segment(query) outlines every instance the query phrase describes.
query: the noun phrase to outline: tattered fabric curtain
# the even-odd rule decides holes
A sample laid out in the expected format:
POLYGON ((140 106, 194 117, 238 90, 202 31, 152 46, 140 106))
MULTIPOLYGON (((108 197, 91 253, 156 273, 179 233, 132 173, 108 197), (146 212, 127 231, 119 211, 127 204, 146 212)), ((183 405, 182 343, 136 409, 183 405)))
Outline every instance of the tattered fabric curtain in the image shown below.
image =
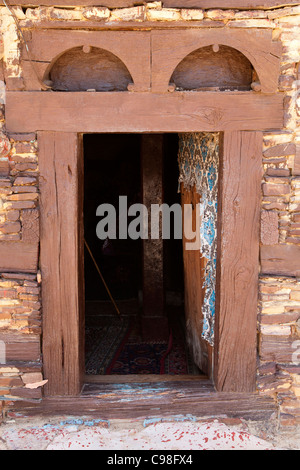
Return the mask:
POLYGON ((218 180, 219 166, 219 133, 210 133, 202 132, 200 133, 185 133, 179 134, 179 150, 178 154, 179 174, 179 184, 182 183, 185 189, 190 190, 195 186, 196 191, 200 196, 200 253, 207 259, 204 275, 204 280, 203 287, 205 290, 202 308, 203 320, 202 337, 213 346, 214 340, 215 298, 216 280, 217 231, 218 180))

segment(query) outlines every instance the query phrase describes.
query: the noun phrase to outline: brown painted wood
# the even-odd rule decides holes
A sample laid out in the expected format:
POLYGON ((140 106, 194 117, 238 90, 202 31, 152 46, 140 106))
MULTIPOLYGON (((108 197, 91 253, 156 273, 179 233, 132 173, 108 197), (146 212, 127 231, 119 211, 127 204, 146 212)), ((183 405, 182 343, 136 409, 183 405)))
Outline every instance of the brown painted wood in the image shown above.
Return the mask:
POLYGON ((58 92, 7 92, 6 99, 6 124, 8 132, 31 132, 37 130, 42 130, 72 132, 186 132, 232 130, 238 126, 243 130, 282 128, 283 124, 283 97, 279 95, 260 95, 253 92, 223 92, 218 93, 208 92, 177 92, 166 94, 118 92, 98 93, 80 92, 76 93, 58 92))
POLYGON ((102 384, 94 387, 85 387, 81 396, 72 398, 68 397, 46 398, 40 402, 31 400, 15 403, 13 409, 27 416, 41 415, 45 416, 58 415, 75 415, 91 416, 103 419, 112 419, 116 418, 125 419, 163 417, 188 414, 197 417, 237 417, 246 419, 267 421, 276 411, 276 404, 272 398, 251 393, 218 393, 214 391, 211 385, 207 383, 185 382, 162 383, 154 384, 149 382, 148 384, 126 384, 125 387, 121 385, 102 384))
POLYGON ((21 214, 22 224, 22 241, 27 243, 34 244, 38 247, 39 241, 39 208, 34 208, 32 209, 26 209, 22 210, 21 214))
MULTIPOLYGON (((281 51, 282 47, 280 43, 272 41, 272 30, 266 30, 258 29, 254 30, 240 29, 235 30, 218 28, 211 28, 206 30, 185 29, 179 31, 157 30, 151 31, 152 44, 151 48, 152 54, 152 91, 157 92, 163 92, 167 90, 172 75, 178 64, 190 54, 201 48, 207 48, 216 44, 235 49, 241 53, 250 61, 258 76, 261 86, 262 93, 276 93, 278 86, 278 78, 279 72, 281 51)), ((224 75, 223 80, 226 86, 228 79, 224 75)), ((218 55, 212 49, 212 54, 218 55)))
POLYGON ((278 275, 285 276, 299 276, 300 272, 300 246, 298 245, 279 244, 273 245, 264 245, 260 247, 260 252, 261 270, 262 274, 278 275))
POLYGON ((14 241, 8 242, 0 241, 0 271, 23 272, 36 272, 38 265, 38 242, 33 243, 25 241, 14 241))
MULTIPOLYGON (((148 91, 152 85, 152 92, 167 92, 170 79, 175 69, 184 58, 201 48, 205 48, 219 43, 222 47, 236 49, 233 53, 243 55, 250 61, 256 72, 260 81, 262 92, 273 93, 277 91, 281 52, 282 48, 280 42, 272 40, 272 30, 262 29, 237 29, 211 28, 209 23, 205 29, 194 29, 188 28, 170 31, 170 26, 164 28, 149 30, 149 25, 145 24, 146 31, 84 31, 76 30, 71 32, 66 30, 55 29, 51 20, 51 29, 34 29, 26 38, 30 53, 41 78, 49 79, 49 64, 61 59, 61 55, 70 49, 84 46, 102 49, 113 54, 125 64, 134 83, 134 91, 148 91), (136 54, 131 54, 134 49, 136 54)), ((24 81, 23 88, 40 90, 41 86, 31 65, 28 61, 27 49, 23 46, 21 56, 24 62, 24 81)), ((7 84, 7 90, 16 91, 20 89, 20 84, 13 82, 7 84)), ((226 53, 222 50, 218 53, 212 53, 215 61, 220 62, 217 58, 218 54, 222 56, 222 64, 226 53)), ((228 77, 224 76, 223 85, 228 85, 228 77)), ((239 66, 245 68, 243 61, 239 58, 239 66)), ((218 74, 221 81, 222 75, 219 70, 218 74)), ((241 74, 240 69, 235 75, 241 74)), ((249 76, 246 81, 249 86, 249 76)), ((61 28, 60 21, 57 27, 61 28)))
MULTIPOLYGON (((224 28, 224 21, 219 21, 206 19, 199 21, 189 21, 188 25, 186 20, 170 21, 138 21, 134 20, 128 21, 116 21, 78 20, 73 21, 69 20, 64 22, 64 30, 70 30, 83 29, 86 31, 127 31, 131 30, 140 31, 148 31, 155 29, 165 29, 170 30, 187 29, 187 25, 189 29, 195 28, 200 29, 215 28, 224 28)), ((38 31, 43 30, 61 30, 62 26, 62 20, 42 20, 38 23, 31 20, 20 20, 20 26, 23 28, 33 28, 38 31)))
MULTIPOLYGON (((183 250, 184 272, 185 300, 186 333, 188 345, 195 363, 203 373, 207 374, 209 378, 212 378, 212 371, 213 367, 212 360, 212 347, 205 341, 201 338, 203 322, 202 307, 204 294, 203 287, 204 280, 203 275, 205 264, 205 260, 200 254, 200 246, 198 250, 188 250, 186 244, 188 241, 183 232, 183 250)), ((184 204, 191 204, 193 208, 192 211, 192 221, 193 232, 199 231, 201 228, 196 226, 196 214, 197 206, 200 202, 200 197, 194 188, 190 190, 185 189, 181 183, 181 199, 183 218, 183 228, 184 226, 184 204)))
POLYGON ((84 333, 81 328, 82 323, 81 318, 83 313, 80 308, 80 294, 82 286, 79 282, 79 268, 78 226, 80 217, 78 207, 78 169, 79 147, 77 134, 47 132, 38 134, 41 202, 41 250, 40 261, 42 277, 43 329, 43 354, 44 376, 49 381, 45 390, 47 395, 64 395, 80 393, 81 376, 83 373, 80 347, 81 337, 84 333))
POLYGON ((217 8, 223 8, 230 9, 228 8, 243 9, 269 9, 277 7, 295 5, 299 4, 299 1, 295 0, 291 0, 287 2, 282 0, 213 0, 215 1, 207 0, 164 0, 163 4, 165 7, 176 8, 202 8, 206 9, 217 8))
POLYGON ((4 332, 0 332, 0 341, 3 341, 5 344, 5 355, 7 363, 18 361, 23 361, 38 362, 41 360, 41 356, 40 337, 35 335, 22 334, 17 332, 16 333, 4 332))
POLYGON ((217 390, 229 392, 250 392, 255 390, 256 378, 256 331, 259 264, 260 192, 262 160, 262 132, 248 132, 234 131, 224 133, 222 146, 220 170, 220 183, 218 209, 218 246, 217 273, 217 306, 215 332, 215 383, 217 390))
POLYGON ((297 337, 273 335, 260 335, 259 350, 260 357, 262 361, 281 363, 291 363, 299 361, 299 338, 297 337))
MULTIPOLYGON (((31 58, 35 63, 41 78, 49 79, 55 79, 62 61, 67 57, 62 55, 67 51, 67 55, 75 55, 73 49, 77 52, 78 58, 82 63, 82 57, 89 61, 88 67, 97 68, 103 76, 103 71, 99 70, 99 66, 95 60, 98 53, 98 58, 111 61, 106 64, 112 67, 111 54, 116 55, 116 62, 121 63, 121 67, 128 69, 128 76, 131 76, 134 83, 134 91, 148 91, 150 87, 151 76, 150 67, 151 54, 150 53, 150 31, 84 31, 76 30, 71 32, 63 29, 57 30, 38 30, 34 29, 26 39, 27 44, 30 51, 31 58), (92 47, 91 53, 80 52, 78 48, 82 49, 84 46, 88 47, 92 47), (87 58, 92 56, 94 57, 93 62, 87 58), (51 68, 53 73, 53 78, 51 75, 51 68), (135 53, 131 53, 134 49, 135 53)), ((24 72, 24 77, 25 85, 30 86, 36 85, 39 90, 41 85, 36 81, 36 77, 34 71, 28 62, 24 72)), ((24 45, 21 55, 25 63, 28 61, 28 57, 27 50, 24 45)), ((74 63, 74 57, 72 57, 72 68, 78 69, 79 64, 74 63)), ((98 88, 90 84, 88 88, 98 88)), ((77 69, 77 75, 81 73, 77 69)), ((93 68, 90 74, 93 75, 93 68)))

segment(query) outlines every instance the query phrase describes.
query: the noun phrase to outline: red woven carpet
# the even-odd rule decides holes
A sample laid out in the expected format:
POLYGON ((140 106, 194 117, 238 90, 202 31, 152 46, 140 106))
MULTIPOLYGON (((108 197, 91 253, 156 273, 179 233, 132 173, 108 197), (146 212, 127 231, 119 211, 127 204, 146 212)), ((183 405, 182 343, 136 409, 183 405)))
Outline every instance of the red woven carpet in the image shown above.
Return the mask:
POLYGON ((107 319, 108 325, 96 326, 87 328, 86 343, 86 374, 93 374, 117 375, 140 374, 187 374, 192 373, 191 361, 186 347, 184 333, 179 323, 175 321, 171 323, 169 340, 164 342, 158 341, 144 342, 140 334, 137 318, 132 317, 124 317, 122 320, 113 318, 107 319))

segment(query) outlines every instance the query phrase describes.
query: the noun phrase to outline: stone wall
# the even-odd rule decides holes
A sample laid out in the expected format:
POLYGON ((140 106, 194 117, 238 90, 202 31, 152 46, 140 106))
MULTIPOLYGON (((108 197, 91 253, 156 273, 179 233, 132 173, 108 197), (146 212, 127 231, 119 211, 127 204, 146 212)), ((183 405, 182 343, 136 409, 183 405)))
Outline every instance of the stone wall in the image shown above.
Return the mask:
MULTIPOLYGON (((99 7, 59 8, 48 7, 26 8, 15 7, 14 12, 22 28, 30 28, 37 24, 51 24, 78 28, 117 27, 121 24, 134 28, 137 23, 144 23, 147 27, 155 26, 158 22, 179 23, 183 26, 218 28, 268 28, 272 30, 273 38, 282 40, 283 50, 278 90, 285 94, 284 128, 264 133, 261 212, 261 245, 300 245, 300 239, 300 6, 262 10, 250 10, 246 11, 214 9, 207 10, 163 8, 161 1, 131 8, 111 9, 99 7)), ((259 286, 258 325, 258 375, 257 386, 260 393, 272 395, 279 405, 282 425, 289 426, 300 422, 300 331, 299 327, 300 309, 300 281, 297 277, 261 275, 259 286)), ((0 273, 0 340, 9 337, 11 360, 8 364, 0 364, 0 400, 9 400, 16 396, 41 397, 41 388, 37 386, 42 380, 42 365, 40 353, 41 315, 40 290, 40 273, 4 273, 0 273), (25 345, 30 345, 27 351, 25 345)), ((39 180, 37 143, 35 135, 9 135, 9 143, 2 133, 0 163, 0 243, 22 239, 26 233, 26 211, 38 209, 38 190, 39 180)), ((22 64, 20 56, 20 41, 15 23, 6 7, 0 7, 2 41, 0 45, 0 103, 0 130, 5 134, 5 83, 14 83, 14 89, 22 89, 22 64)))

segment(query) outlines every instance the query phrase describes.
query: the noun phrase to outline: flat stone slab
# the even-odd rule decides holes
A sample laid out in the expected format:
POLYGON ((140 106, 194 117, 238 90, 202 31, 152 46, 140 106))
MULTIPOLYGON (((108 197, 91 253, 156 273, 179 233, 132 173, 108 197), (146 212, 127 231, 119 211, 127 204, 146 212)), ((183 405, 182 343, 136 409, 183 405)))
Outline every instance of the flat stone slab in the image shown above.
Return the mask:
POLYGON ((176 419, 170 422, 135 421, 110 423, 105 420, 95 420, 80 418, 63 418, 55 420, 33 419, 29 422, 17 419, 0 425, 0 450, 110 450, 114 451, 123 450, 232 450, 271 450, 276 448, 272 443, 258 437, 245 430, 241 430, 238 426, 229 426, 216 420, 211 422, 199 422, 193 420, 183 421, 176 419))

